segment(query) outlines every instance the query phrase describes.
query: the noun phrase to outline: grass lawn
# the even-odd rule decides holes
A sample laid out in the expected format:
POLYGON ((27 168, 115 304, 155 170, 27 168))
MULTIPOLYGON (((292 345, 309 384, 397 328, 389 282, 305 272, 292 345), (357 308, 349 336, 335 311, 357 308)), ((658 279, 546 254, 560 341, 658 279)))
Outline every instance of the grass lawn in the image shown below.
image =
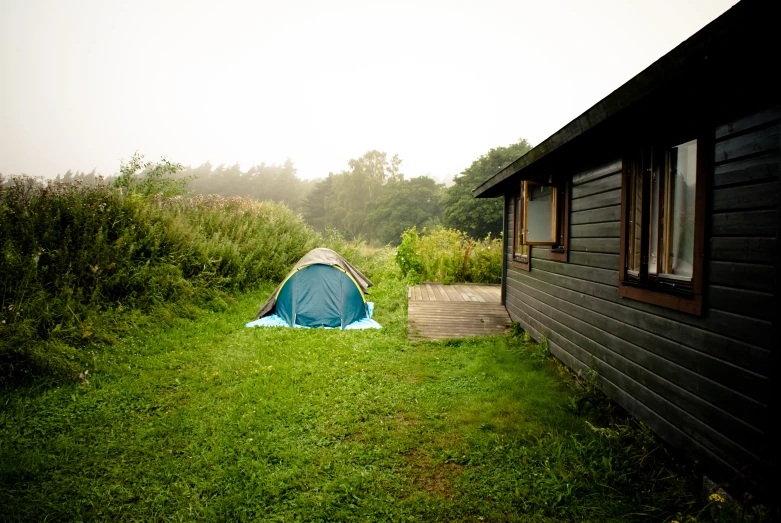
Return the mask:
POLYGON ((406 341, 406 297, 399 283, 375 290, 376 319, 386 327, 378 332, 243 328, 274 287, 241 296, 224 311, 205 313, 195 320, 179 320, 164 328, 139 330, 97 355, 86 382, 3 392, 0 415, 0 521, 72 521, 456 521, 667 520, 678 511, 691 511, 694 475, 637 423, 607 425, 597 412, 584 410, 564 372, 535 348, 517 338, 503 337, 411 344, 406 341))

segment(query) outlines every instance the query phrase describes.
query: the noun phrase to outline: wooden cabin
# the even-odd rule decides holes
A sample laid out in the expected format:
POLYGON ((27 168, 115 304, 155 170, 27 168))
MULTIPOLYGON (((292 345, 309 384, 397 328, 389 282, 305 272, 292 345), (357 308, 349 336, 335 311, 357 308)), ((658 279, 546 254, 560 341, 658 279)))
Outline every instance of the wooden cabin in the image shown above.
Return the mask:
POLYGON ((574 371, 595 367, 608 395, 665 439, 702 463, 711 474, 730 480, 738 474, 749 480, 778 456, 778 418, 779 286, 779 190, 781 131, 780 39, 777 35, 781 1, 744 0, 474 190, 476 198, 504 197, 504 261, 501 297, 511 317, 536 339, 546 338, 551 352, 574 371))

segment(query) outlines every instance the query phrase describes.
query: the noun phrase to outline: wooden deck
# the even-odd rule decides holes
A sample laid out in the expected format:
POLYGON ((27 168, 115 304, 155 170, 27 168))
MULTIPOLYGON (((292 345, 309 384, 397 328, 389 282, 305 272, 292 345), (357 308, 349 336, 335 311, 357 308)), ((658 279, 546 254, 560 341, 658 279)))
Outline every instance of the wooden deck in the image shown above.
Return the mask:
POLYGON ((408 336, 411 341, 431 340, 500 334, 505 332, 511 320, 505 308, 501 303, 501 287, 497 285, 443 285, 439 283, 425 283, 408 289, 408 336))

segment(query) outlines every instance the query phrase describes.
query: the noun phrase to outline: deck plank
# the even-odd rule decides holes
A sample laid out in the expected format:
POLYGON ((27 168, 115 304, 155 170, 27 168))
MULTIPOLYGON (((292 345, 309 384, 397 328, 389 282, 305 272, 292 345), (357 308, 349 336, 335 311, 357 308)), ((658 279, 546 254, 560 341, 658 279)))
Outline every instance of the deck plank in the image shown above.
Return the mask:
POLYGON ((408 294, 408 338, 412 341, 419 341, 480 336, 500 334, 505 332, 510 323, 509 315, 501 302, 501 288, 497 285, 444 285, 437 283, 428 282, 411 288, 408 294))
POLYGON ((459 302, 463 301, 462 297, 461 296, 453 287, 453 286, 448 285, 443 287, 447 290, 445 291, 450 295, 452 303, 453 302, 459 302))
POLYGON ((436 284, 438 285, 431 285, 434 289, 438 296, 438 300, 448 302, 451 300, 444 289, 444 286, 440 284, 436 284))

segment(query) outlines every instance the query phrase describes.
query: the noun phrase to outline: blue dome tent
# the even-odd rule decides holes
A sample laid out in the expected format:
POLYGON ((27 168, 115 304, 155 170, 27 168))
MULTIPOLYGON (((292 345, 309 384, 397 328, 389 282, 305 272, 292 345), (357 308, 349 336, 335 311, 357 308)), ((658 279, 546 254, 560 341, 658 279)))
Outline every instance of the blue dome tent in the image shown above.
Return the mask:
POLYGON ((371 318, 372 304, 366 302, 365 295, 369 287, 373 285, 364 275, 338 254, 330 249, 319 248, 311 251, 300 260, 293 268, 256 315, 257 320, 248 324, 247 327, 262 326, 282 326, 316 328, 321 327, 346 329, 353 328, 380 327, 371 318))

